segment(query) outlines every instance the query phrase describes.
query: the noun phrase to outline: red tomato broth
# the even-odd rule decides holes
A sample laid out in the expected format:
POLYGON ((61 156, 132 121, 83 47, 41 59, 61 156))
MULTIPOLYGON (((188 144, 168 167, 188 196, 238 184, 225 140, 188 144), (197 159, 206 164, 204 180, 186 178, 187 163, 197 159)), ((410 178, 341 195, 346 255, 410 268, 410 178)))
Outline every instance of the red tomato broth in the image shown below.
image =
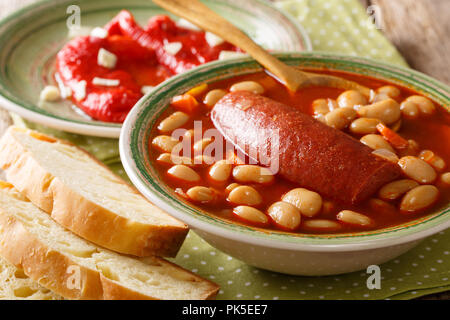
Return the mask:
MULTIPOLYGON (((227 90, 236 82, 252 80, 261 83, 265 88, 264 96, 294 107, 303 112, 312 115, 312 102, 316 99, 325 98, 336 99, 344 90, 325 87, 316 87, 304 88, 294 93, 289 92, 287 88, 263 72, 240 76, 208 84, 208 90, 196 98, 202 105, 195 113, 191 115, 191 120, 182 128, 193 129, 193 121, 198 120, 202 121, 202 127, 203 131, 214 127, 210 118, 210 108, 201 103, 207 92, 213 89, 222 89, 227 90)), ((366 227, 357 227, 340 222, 342 228, 338 231, 329 231, 334 234, 356 232, 386 228, 409 222, 425 216, 438 209, 447 206, 450 198, 450 187, 437 184, 440 192, 440 197, 438 201, 432 208, 412 214, 403 214, 397 209, 395 213, 388 211, 384 212, 371 207, 369 200, 357 205, 342 204, 322 196, 323 202, 328 201, 333 203, 334 209, 326 214, 323 210, 312 219, 328 219, 336 222, 336 214, 342 210, 351 210, 364 214, 375 221, 374 226, 366 227)), ((408 119, 402 117, 403 124, 398 133, 406 139, 413 139, 418 142, 421 150, 427 149, 431 150, 444 159, 446 163, 450 165, 450 149, 444 141, 450 141, 450 114, 439 106, 436 113, 430 116, 421 115, 418 119, 408 119)), ((271 230, 284 231, 271 223, 269 227, 260 228, 235 216, 232 211, 235 206, 226 200, 227 191, 225 189, 230 183, 235 182, 232 177, 225 183, 212 182, 208 175, 209 166, 196 170, 202 178, 200 183, 189 184, 178 181, 167 175, 166 171, 171 165, 163 165, 155 160, 160 153, 151 152, 150 157, 160 174, 162 180, 171 188, 181 188, 185 192, 194 185, 199 185, 215 188, 222 196, 219 200, 208 204, 193 203, 186 199, 184 201, 207 212, 212 215, 236 223, 251 226, 261 230, 271 230)), ((265 213, 268 207, 275 202, 280 201, 284 194, 300 185, 276 176, 275 182, 268 186, 257 184, 245 184, 253 187, 259 192, 263 199, 262 204, 254 207, 265 213)), ((376 89, 385 85, 393 85, 388 82, 360 75, 356 75, 343 72, 328 72, 313 70, 317 72, 322 72, 339 76, 355 81, 372 89, 376 89)), ((410 89, 395 85, 401 92, 400 98, 396 99, 399 103, 407 97, 418 93, 410 89)), ((307 230, 300 227, 297 231, 288 233, 301 234, 320 234, 328 232, 307 230)), ((175 111, 171 106, 159 117, 163 119, 175 111)), ((158 136, 156 125, 151 133, 151 138, 158 136)), ((400 200, 387 202, 397 207, 400 200)), ((310 219, 302 215, 302 221, 310 219)), ((351 135, 358 139, 361 136, 351 135)), ((377 198, 376 193, 371 198, 377 198)), ((344 131, 349 134, 348 128, 344 131)), ((150 144, 150 150, 154 150, 150 144)), ((448 166, 444 171, 448 170, 448 166)))

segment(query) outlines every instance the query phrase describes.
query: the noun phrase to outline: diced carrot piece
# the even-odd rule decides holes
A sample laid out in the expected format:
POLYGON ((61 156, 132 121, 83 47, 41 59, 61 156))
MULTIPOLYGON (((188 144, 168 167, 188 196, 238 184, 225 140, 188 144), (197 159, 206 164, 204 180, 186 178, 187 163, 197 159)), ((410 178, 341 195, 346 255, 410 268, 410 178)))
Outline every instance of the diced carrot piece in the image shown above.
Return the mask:
POLYGON ((239 158, 234 151, 230 150, 231 151, 228 151, 226 156, 226 160, 228 160, 228 162, 236 165, 240 165, 245 164, 245 161, 239 158))
POLYGON ((201 94, 207 90, 208 86, 206 83, 204 83, 202 84, 197 86, 189 90, 186 94, 188 94, 194 97, 197 97, 201 94))
POLYGON ((376 127, 377 129, 384 138, 396 149, 407 149, 409 145, 408 141, 392 130, 380 122, 376 127))
POLYGON ((29 135, 36 139, 46 142, 55 143, 57 141, 56 139, 46 135, 42 134, 38 132, 33 132, 33 131, 29 133, 29 135))
POLYGON ((14 186, 13 185, 9 183, 4 181, 0 181, 0 189, 12 189, 14 186))
POLYGON ((199 106, 199 104, 197 100, 191 95, 186 93, 186 94, 175 96, 172 100, 171 106, 176 109, 180 111, 182 111, 186 113, 191 114, 195 112, 199 106))

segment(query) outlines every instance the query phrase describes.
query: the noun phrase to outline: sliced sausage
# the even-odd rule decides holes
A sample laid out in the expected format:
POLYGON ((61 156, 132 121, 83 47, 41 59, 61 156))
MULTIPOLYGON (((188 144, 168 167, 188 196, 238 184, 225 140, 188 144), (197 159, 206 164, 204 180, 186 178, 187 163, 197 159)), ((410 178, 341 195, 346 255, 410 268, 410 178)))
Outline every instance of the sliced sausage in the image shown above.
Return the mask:
POLYGON ((211 116, 213 123, 225 138, 234 144, 237 148, 255 160, 269 165, 273 164, 267 155, 267 150, 277 150, 278 154, 279 174, 288 180, 298 183, 302 186, 326 196, 348 203, 357 203, 367 198, 378 190, 382 186, 400 176, 400 171, 397 165, 372 154, 372 150, 347 134, 326 125, 301 112, 294 108, 265 97, 248 92, 241 91, 228 94, 218 101, 212 111, 211 116), (270 137, 278 131, 278 143, 270 137))

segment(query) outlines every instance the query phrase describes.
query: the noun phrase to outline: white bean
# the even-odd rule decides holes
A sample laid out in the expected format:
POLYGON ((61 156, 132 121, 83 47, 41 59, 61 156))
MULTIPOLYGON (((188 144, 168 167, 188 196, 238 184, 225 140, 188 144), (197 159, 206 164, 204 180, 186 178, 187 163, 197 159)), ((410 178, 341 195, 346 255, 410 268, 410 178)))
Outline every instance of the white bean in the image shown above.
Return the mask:
POLYGON ((337 214, 337 218, 338 220, 348 224, 362 226, 369 226, 374 224, 373 220, 370 218, 362 214, 349 210, 342 210, 337 214))
POLYGON ((337 102, 340 108, 353 108, 354 106, 365 105, 368 103, 367 99, 363 94, 358 91, 354 90, 347 90, 340 94, 337 99, 337 102))
POLYGON ((280 201, 273 204, 268 208, 268 214, 279 227, 290 230, 294 230, 298 228, 301 222, 301 215, 299 211, 296 207, 289 203, 280 201))
POLYGON ((377 130, 376 126, 381 122, 379 119, 369 118, 362 117, 355 120, 351 123, 350 128, 349 128, 352 133, 359 134, 373 134, 377 132, 377 130))
POLYGON ((178 140, 173 138, 173 137, 165 135, 161 135, 156 137, 152 140, 152 146, 161 151, 169 153, 172 152, 173 148, 180 143, 178 140))
POLYGON ((176 165, 172 167, 168 170, 168 174, 173 177, 187 182, 196 182, 200 181, 200 177, 199 174, 192 169, 184 165, 179 164, 181 165, 176 165))
POLYGON ((209 91, 205 97, 203 103, 209 107, 213 107, 221 98, 227 94, 228 93, 224 90, 220 89, 214 89, 210 91, 209 91))
POLYGON ((193 162, 191 158, 187 157, 174 155, 170 153, 161 153, 156 160, 161 163, 172 165, 177 164, 183 164, 188 166, 192 166, 193 162))
POLYGON ((213 165, 215 163, 215 159, 212 157, 204 155, 198 155, 196 156, 195 156, 193 161, 194 165, 202 167, 203 166, 213 165))
POLYGON ((232 173, 235 180, 245 183, 257 183, 266 184, 272 182, 274 179, 274 175, 269 169, 255 165, 239 165, 234 168, 232 173))
POLYGON ((424 150, 419 154, 419 158, 423 160, 429 164, 436 170, 440 172, 441 172, 445 169, 446 165, 446 164, 445 160, 440 157, 433 152, 429 150, 424 150))
POLYGON ((183 112, 179 111, 173 113, 162 121, 161 122, 158 126, 158 129, 163 133, 167 133, 172 131, 182 126, 186 123, 187 123, 189 119, 189 115, 183 112))
POLYGON ((332 110, 336 109, 338 106, 335 100, 329 99, 317 99, 313 101, 312 105, 313 111, 315 115, 319 115, 320 114, 325 115, 332 110))
POLYGON ((188 131, 187 129, 183 136, 183 139, 190 140, 191 142, 194 137, 195 132, 194 129, 189 129, 188 131))
POLYGON ((195 153, 201 153, 209 144, 213 142, 213 139, 211 138, 205 138, 201 140, 200 140, 195 143, 194 144, 193 149, 195 153))
POLYGON ((391 99, 380 101, 369 105, 361 107, 357 110, 358 114, 362 117, 375 118, 380 120, 387 125, 393 124, 400 119, 401 115, 400 106, 395 100, 391 99))
POLYGON ((401 180, 394 181, 390 183, 389 183, 384 186, 379 190, 378 194, 381 199, 388 200, 393 200, 397 199, 405 193, 419 185, 416 181, 408 179, 403 179, 401 180))
POLYGON ((320 212, 322 205, 322 200, 321 196, 317 193, 303 188, 296 188, 288 192, 282 197, 282 201, 287 202, 297 207, 302 215, 309 217, 312 217, 316 215, 320 212))
POLYGON ((171 159, 171 154, 169 153, 161 153, 156 160, 161 163, 173 165, 173 163, 171 159))
POLYGON ((445 172, 447 173, 443 173, 441 176, 441 178, 440 178, 443 183, 450 186, 450 172, 445 172))
POLYGON ((249 222, 257 224, 261 224, 264 225, 268 223, 268 218, 264 213, 257 209, 249 206, 239 206, 234 208, 233 213, 239 217, 249 222))
POLYGON ((430 115, 434 113, 435 111, 435 107, 432 101, 429 99, 425 97, 417 95, 413 95, 408 97, 405 101, 411 102, 416 104, 422 114, 430 115))
POLYGON ((432 183, 436 179, 437 175, 434 169, 429 164, 422 160, 416 157, 412 156, 404 156, 397 162, 404 173, 406 175, 410 178, 420 183, 425 184, 432 183))
POLYGON ((382 136, 375 134, 370 134, 363 136, 360 140, 362 143, 374 150, 381 149, 385 149, 392 152, 393 153, 395 153, 395 151, 392 147, 382 136))
POLYGON ((357 113, 354 109, 346 107, 340 107, 342 108, 335 109, 325 115, 325 120, 327 125, 336 129, 341 130, 345 128, 357 117, 357 113))
POLYGON ((55 86, 49 85, 45 87, 44 88, 40 94, 40 100, 44 101, 53 102, 58 101, 61 97, 60 90, 55 86))
POLYGON ((228 200, 232 203, 240 205, 255 206, 256 206, 262 203, 262 198, 258 191, 252 187, 248 186, 238 186, 231 190, 231 191, 228 196, 228 200))
POLYGON ((389 99, 391 98, 388 94, 384 93, 376 93, 372 98, 371 96, 370 102, 373 103, 389 99))
POLYGON ((330 220, 324 219, 313 219, 309 220, 303 221, 302 226, 303 228, 308 230, 325 232, 332 231, 336 231, 340 229, 341 229, 341 225, 338 222, 330 220))
POLYGON ((415 212, 423 210, 429 207, 436 202, 439 196, 439 190, 435 186, 431 185, 422 185, 413 189, 406 193, 402 200, 400 204, 400 210, 403 212, 415 212))
POLYGON ((316 115, 320 115, 318 114, 325 115, 330 111, 330 109, 326 99, 317 99, 313 101, 312 105, 313 113, 316 115))
POLYGON ((228 192, 230 192, 237 187, 240 186, 238 183, 232 183, 230 184, 224 189, 228 192))
POLYGON ((265 91, 263 87, 258 83, 254 81, 242 81, 244 82, 239 82, 232 85, 230 89, 231 92, 242 91, 248 91, 252 92, 256 94, 261 94, 265 91))
POLYGON ((191 188, 186 192, 186 193, 189 198, 194 201, 203 203, 207 203, 213 201, 215 197, 215 191, 212 189, 207 187, 201 186, 196 186, 191 188))
POLYGON ((227 181, 229 178, 231 174, 232 169, 232 165, 226 160, 221 160, 217 162, 210 168, 209 173, 209 175, 214 181, 223 182, 227 181))
POLYGON ((377 89, 377 92, 380 93, 386 94, 389 97, 395 99, 399 97, 401 93, 399 89, 398 88, 391 85, 386 85, 377 89))
POLYGON ((400 108, 402 113, 406 118, 415 119, 419 116, 419 112, 420 112, 419 108, 416 104, 411 101, 404 100, 400 105, 400 108))

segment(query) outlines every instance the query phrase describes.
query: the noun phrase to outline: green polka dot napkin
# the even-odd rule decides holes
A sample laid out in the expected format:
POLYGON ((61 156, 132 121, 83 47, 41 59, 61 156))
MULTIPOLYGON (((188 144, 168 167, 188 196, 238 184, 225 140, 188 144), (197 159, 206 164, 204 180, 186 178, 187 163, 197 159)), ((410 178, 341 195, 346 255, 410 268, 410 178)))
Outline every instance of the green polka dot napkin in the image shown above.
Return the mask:
POLYGON ((358 0, 289 0, 276 2, 277 6, 293 16, 302 24, 310 37, 314 51, 325 51, 356 56, 366 57, 406 66, 406 62, 392 45, 382 34, 376 27, 374 23, 376 20, 376 15, 369 16, 360 4, 358 0))
MULTIPOLYGON (((381 289, 368 290, 366 284, 368 274, 364 271, 339 276, 311 277, 288 276, 258 269, 247 265, 211 247, 191 231, 174 262, 200 275, 218 283, 221 288, 217 299, 409 299, 428 294, 450 290, 450 230, 438 234, 426 240, 416 248, 396 259, 381 266, 381 289)), ((326 51, 373 58, 402 65, 407 65, 396 50, 374 26, 358 0, 289 0, 277 2, 277 6, 293 16, 303 25, 310 36, 315 50, 326 51)), ((91 152, 121 175, 125 176, 119 158, 117 140, 89 137, 65 133, 27 122, 16 117, 14 122, 72 141, 91 152)))

